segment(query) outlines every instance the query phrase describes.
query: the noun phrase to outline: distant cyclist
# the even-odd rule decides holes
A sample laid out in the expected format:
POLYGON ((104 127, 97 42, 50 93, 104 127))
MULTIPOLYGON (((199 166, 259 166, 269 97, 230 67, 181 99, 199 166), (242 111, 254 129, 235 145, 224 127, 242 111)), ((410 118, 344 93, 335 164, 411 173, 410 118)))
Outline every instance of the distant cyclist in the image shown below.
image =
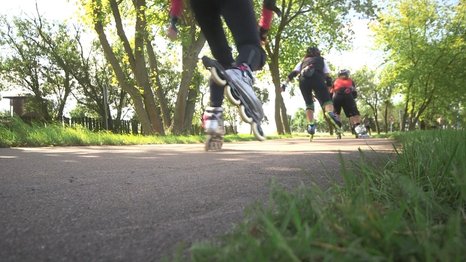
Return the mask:
MULTIPOLYGON (((329 77, 329 69, 327 64, 320 51, 317 47, 309 47, 306 51, 305 57, 300 61, 288 76, 288 82, 292 81, 294 77, 299 76, 299 86, 306 105, 307 131, 311 136, 315 133, 316 127, 316 123, 314 119, 314 113, 315 109, 313 96, 313 92, 322 107, 334 126, 339 130, 341 127, 341 123, 339 117, 334 112, 333 102, 328 89, 327 86, 331 84, 331 80, 329 77)), ((281 88, 283 89, 286 87, 286 83, 281 88)))
POLYGON ((361 118, 357 106, 355 99, 357 98, 356 86, 353 80, 349 76, 351 71, 344 69, 339 71, 338 77, 334 82, 331 91, 333 94, 333 103, 335 111, 334 111, 339 117, 340 115, 342 107, 345 114, 349 119, 357 138, 367 138, 368 136, 367 131, 362 122, 361 124, 361 118))

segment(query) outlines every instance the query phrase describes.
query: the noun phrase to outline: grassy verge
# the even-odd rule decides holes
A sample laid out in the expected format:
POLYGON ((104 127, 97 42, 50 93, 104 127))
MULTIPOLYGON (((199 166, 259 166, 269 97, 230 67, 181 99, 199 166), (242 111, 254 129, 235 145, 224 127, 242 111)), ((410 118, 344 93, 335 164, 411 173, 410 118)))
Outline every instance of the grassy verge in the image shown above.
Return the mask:
POLYGON ((190 248, 191 260, 196 261, 453 261, 465 261, 464 250, 466 242, 466 132, 445 131, 398 133, 397 138, 401 144, 401 148, 390 162, 383 168, 371 165, 371 161, 364 161, 363 153, 360 161, 351 166, 344 162, 341 173, 344 178, 343 184, 336 184, 324 192, 317 187, 300 189, 295 192, 290 193, 275 186, 268 205, 257 205, 248 211, 245 221, 236 227, 233 232, 214 242, 196 243, 190 248))
MULTIPOLYGON (((64 127, 58 124, 53 124, 45 126, 41 125, 30 125, 25 123, 19 119, 14 119, 4 123, 0 123, 0 147, 33 146, 64 146, 87 145, 124 145, 147 144, 177 144, 200 143, 204 141, 205 137, 200 135, 194 136, 176 136, 172 135, 162 136, 153 136, 131 135, 114 134, 109 132, 92 132, 79 126, 75 127, 64 127)), ((225 142, 246 141, 250 141, 255 140, 254 135, 225 135, 225 142)), ((276 139, 284 136, 266 136, 270 139, 276 139)))

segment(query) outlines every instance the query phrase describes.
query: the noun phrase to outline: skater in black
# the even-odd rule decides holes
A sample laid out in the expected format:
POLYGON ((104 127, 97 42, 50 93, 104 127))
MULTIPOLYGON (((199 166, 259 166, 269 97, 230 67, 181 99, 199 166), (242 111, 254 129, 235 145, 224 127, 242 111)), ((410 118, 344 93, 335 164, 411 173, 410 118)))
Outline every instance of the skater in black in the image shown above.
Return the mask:
MULTIPOLYGON (((275 4, 275 0, 264 0, 261 19, 258 28, 253 7, 252 0, 190 0, 190 5, 203 34, 206 38, 215 59, 225 70, 226 75, 244 90, 251 95, 253 100, 260 103, 258 107, 250 110, 257 111, 261 119, 263 118, 262 106, 252 89, 253 79, 252 71, 260 70, 264 66, 266 58, 265 52, 261 46, 261 41, 265 40, 266 34, 270 28, 274 10, 277 14, 279 11, 275 4), (234 59, 223 28, 222 21, 222 16, 233 36, 238 53, 238 56, 234 59)), ((223 135, 224 132, 222 114, 222 106, 224 95, 224 88, 211 79, 210 82, 210 105, 207 109, 204 117, 205 121, 204 125, 206 133, 213 134, 223 135)), ((167 33, 170 38, 176 37, 176 23, 182 11, 182 0, 172 0, 172 4, 170 12, 171 22, 167 33)))
MULTIPOLYGON (((332 100, 327 87, 331 83, 331 79, 329 77, 329 69, 325 60, 321 55, 320 50, 316 47, 309 47, 306 52, 305 57, 298 63, 294 69, 288 76, 287 83, 293 80, 293 78, 299 75, 299 87, 303 96, 306 106, 306 114, 308 123, 307 128, 308 133, 312 136, 315 132, 316 128, 314 117, 314 103, 313 92, 322 107, 334 126, 339 130, 341 126, 341 123, 337 115, 333 113, 334 109, 332 100)), ((285 83, 282 87, 283 91, 286 87, 285 83)))
POLYGON ((355 82, 349 77, 349 70, 344 69, 339 71, 338 78, 334 82, 331 91, 333 95, 333 101, 335 112, 340 117, 342 107, 345 114, 349 119, 357 138, 364 138, 368 137, 366 129, 361 122, 361 118, 357 106, 355 99, 357 98, 357 94, 355 82))

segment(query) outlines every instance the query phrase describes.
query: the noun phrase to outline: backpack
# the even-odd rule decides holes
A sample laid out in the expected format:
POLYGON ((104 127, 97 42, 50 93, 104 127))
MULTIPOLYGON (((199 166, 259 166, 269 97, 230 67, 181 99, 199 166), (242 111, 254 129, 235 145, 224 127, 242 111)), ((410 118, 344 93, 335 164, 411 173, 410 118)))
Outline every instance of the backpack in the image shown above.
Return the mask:
POLYGON ((322 58, 320 57, 306 57, 301 64, 301 76, 305 77, 306 78, 310 78, 315 74, 316 70, 318 71, 322 71, 323 69, 324 63, 322 58))

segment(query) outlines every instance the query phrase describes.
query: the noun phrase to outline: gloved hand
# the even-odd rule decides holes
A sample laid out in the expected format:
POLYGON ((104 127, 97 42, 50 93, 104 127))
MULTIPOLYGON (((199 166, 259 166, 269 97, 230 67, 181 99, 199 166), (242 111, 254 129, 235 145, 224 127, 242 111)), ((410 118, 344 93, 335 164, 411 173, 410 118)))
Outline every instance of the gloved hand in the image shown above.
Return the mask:
POLYGON ((266 8, 275 12, 277 16, 281 16, 281 11, 276 5, 276 0, 264 0, 263 2, 263 6, 266 8))
POLYGON ((353 98, 356 99, 358 96, 358 92, 355 90, 353 90, 352 93, 353 98))
POLYGON ((283 83, 282 82, 281 88, 283 93, 286 89, 287 87, 287 82, 283 83))
POLYGON ((170 24, 167 30, 167 35, 170 40, 174 40, 176 39, 178 35, 178 31, 177 26, 178 17, 172 16, 170 18, 170 24))
POLYGON ((326 76, 325 80, 326 84, 327 87, 331 87, 333 83, 333 81, 331 77, 330 76, 326 76))
POLYGON ((267 38, 267 34, 269 30, 262 27, 259 27, 259 34, 261 42, 266 42, 267 38))
POLYGON ((288 77, 288 81, 294 80, 292 79, 297 76, 299 73, 298 71, 293 71, 288 75, 287 79, 288 77))

